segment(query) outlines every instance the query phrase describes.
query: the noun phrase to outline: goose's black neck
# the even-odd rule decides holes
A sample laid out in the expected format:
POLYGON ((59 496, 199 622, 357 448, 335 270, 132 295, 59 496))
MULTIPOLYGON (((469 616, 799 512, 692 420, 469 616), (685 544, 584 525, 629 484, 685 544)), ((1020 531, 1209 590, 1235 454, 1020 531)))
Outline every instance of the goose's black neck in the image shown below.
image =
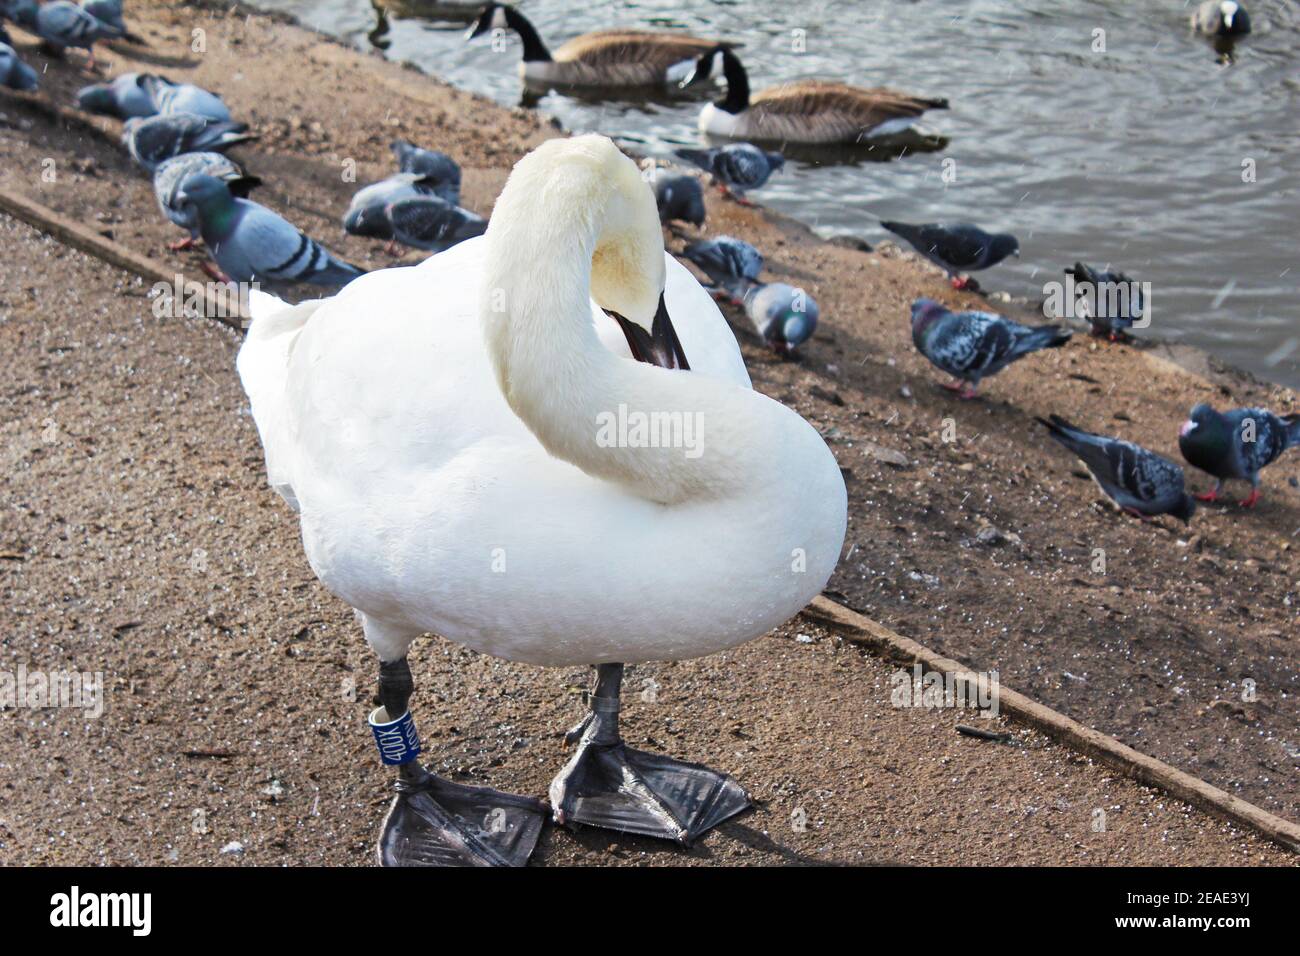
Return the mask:
POLYGON ((523 62, 550 62, 552 57, 536 30, 529 20, 511 6, 503 6, 506 24, 519 35, 523 46, 523 62))
POLYGON ((717 108, 732 114, 738 114, 749 107, 750 90, 746 71, 738 57, 729 48, 720 48, 723 61, 723 67, 727 88, 727 96, 714 104, 717 108))

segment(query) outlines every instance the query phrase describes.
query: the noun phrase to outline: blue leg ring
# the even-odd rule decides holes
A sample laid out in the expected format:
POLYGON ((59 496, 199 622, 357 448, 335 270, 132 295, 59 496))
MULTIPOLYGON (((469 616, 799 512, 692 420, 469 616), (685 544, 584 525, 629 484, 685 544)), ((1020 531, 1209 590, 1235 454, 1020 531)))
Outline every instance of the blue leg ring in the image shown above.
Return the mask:
POLYGON ((415 759, 421 753, 421 745, 410 710, 395 720, 389 720, 385 708, 379 707, 369 715, 369 723, 375 738, 383 764, 390 766, 403 765, 415 759))

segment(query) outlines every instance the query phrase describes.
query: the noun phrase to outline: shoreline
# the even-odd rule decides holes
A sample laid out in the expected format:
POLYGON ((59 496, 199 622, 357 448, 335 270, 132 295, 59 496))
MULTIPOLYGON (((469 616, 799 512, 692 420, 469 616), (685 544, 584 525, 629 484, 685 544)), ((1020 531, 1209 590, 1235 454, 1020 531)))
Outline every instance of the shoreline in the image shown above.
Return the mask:
MULTIPOLYGON (((984 300, 947 290, 935 274, 906 257, 822 239, 793 219, 708 198, 707 236, 729 231, 755 243, 769 259, 768 276, 806 285, 822 305, 823 322, 800 362, 783 362, 761 348, 735 312, 727 309, 757 388, 795 408, 822 432, 847 475, 851 532, 831 590, 841 602, 974 669, 997 669, 1010 686, 1128 744, 1291 820, 1300 819, 1300 787, 1291 782, 1300 679, 1290 661, 1300 577, 1291 528, 1300 529, 1300 498, 1291 486, 1300 458, 1285 459, 1265 474, 1266 502, 1254 513, 1208 509, 1189 530, 1139 527, 1096 505, 1090 484, 1033 429, 1032 416, 1058 410, 1168 452, 1176 422, 1193 400, 1268 402, 1296 410, 1294 392, 1223 372, 1204 382, 1155 350, 1074 341, 1056 354, 1032 358, 989 381, 983 402, 954 404, 933 387, 934 373, 910 347, 906 304, 919 294, 978 307, 984 300), (1095 577, 1087 561, 1097 545, 1109 553, 1113 572, 1095 577), (1237 704, 1243 678, 1259 683, 1259 703, 1237 704), (1002 535, 998 544, 982 543, 985 527, 1002 535), (960 440, 939 437, 950 419, 960 440)), ((158 68, 215 88, 263 137, 233 154, 268 182, 253 198, 282 212, 334 250, 375 269, 390 264, 376 243, 341 236, 338 219, 353 189, 391 170, 386 141, 399 135, 451 153, 464 164, 466 206, 486 214, 513 159, 555 131, 543 118, 499 106, 325 35, 259 13, 248 23, 214 16, 207 58, 167 55, 187 37, 195 11, 151 0, 130 19, 150 39, 149 63, 123 44, 107 51, 116 70, 158 68), (339 179, 340 162, 357 161, 357 183, 339 179)), ((117 122, 93 118, 98 137, 11 96, 0 107, 12 135, 0 143, 0 187, 30 196, 141 254, 195 268, 201 254, 176 259, 164 247, 180 234, 158 214, 149 184, 115 146, 117 122), (42 156, 54 156, 66 178, 50 187, 30 176, 42 156)), ((216 494, 201 507, 273 532, 283 554, 243 541, 292 581, 306 575, 289 516, 273 509, 253 446, 222 447, 228 459, 213 459, 187 438, 188 458, 170 461, 173 482, 238 488, 256 511, 216 494)), ((221 409, 176 407, 172 427, 212 429, 246 403, 234 382, 230 333, 147 319, 132 326, 141 361, 201 344, 216 366, 185 368, 181 383, 219 403, 221 409)), ((742 655, 682 669, 749 723, 755 704, 723 686, 729 668, 744 660, 752 680, 786 664, 790 645, 768 636, 742 655)), ((362 688, 372 679, 365 648, 335 601, 308 586, 318 622, 307 630, 344 660, 362 688)), ((36 384, 23 421, 62 418, 56 403, 103 384, 80 376, 64 385, 57 359, 46 358, 15 377, 36 384)), ((233 603, 228 593, 205 630, 258 647, 280 626, 262 610, 233 603)), ((57 273, 31 276, 0 290, 0 326, 20 335, 29 284, 38 296, 59 292, 57 273)), ((44 96, 62 105, 81 79, 70 62, 49 65, 44 96)), ((423 653, 481 677, 496 669, 438 641, 423 653)), ((65 567, 31 559, 9 573, 47 576, 32 593, 56 593, 65 567)), ((129 282, 104 309, 148 311, 148 300, 129 282)), ((337 714, 344 750, 370 770, 346 712, 337 714)), ((701 757, 719 745, 708 728, 677 725, 701 757)), ((773 726, 767 744, 774 769, 789 731, 773 726)), ((140 609, 148 628, 177 626, 164 610, 140 609)), ((490 761, 497 740, 453 742, 490 761)), ((57 316, 44 317, 47 350, 62 345, 57 316)), ((35 525, 27 532, 40 550, 66 551, 35 525)), ((191 579, 168 570, 159 586, 183 593, 191 579)), ((147 532, 136 526, 118 532, 148 551, 147 532)), ((283 614, 302 619, 289 602, 263 594, 283 614)), ((541 715, 562 723, 566 708, 547 703, 541 715)), ((833 666, 839 639, 819 636, 833 666)), ((57 472, 44 478, 67 490, 73 475, 57 472)), ((549 741, 539 765, 562 752, 549 741)), ((312 757, 346 775, 333 756, 312 757)), ((80 511, 91 500, 73 496, 66 505, 80 511)), ((279 636, 277 654, 298 644, 279 636)), ((14 454, 31 457, 23 438, 14 454)), ((440 680, 465 680, 442 669, 440 680)))

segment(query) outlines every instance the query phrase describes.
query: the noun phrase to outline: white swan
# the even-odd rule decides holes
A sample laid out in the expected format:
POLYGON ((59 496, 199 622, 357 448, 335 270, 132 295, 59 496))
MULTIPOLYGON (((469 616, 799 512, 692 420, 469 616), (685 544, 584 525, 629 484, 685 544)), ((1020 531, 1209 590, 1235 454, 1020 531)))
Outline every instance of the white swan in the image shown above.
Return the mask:
MULTIPOLYGON (((258 293, 238 366, 263 441, 270 483, 300 512, 304 551, 321 582, 360 613, 367 640, 380 658, 380 709, 371 721, 411 735, 407 651, 416 636, 432 631, 486 654, 541 665, 600 664, 592 710, 576 730, 583 743, 550 791, 556 818, 687 840, 747 805, 743 792, 723 774, 625 748, 617 736, 617 698, 622 662, 688 658, 713 653, 762 635, 801 609, 824 586, 838 559, 846 525, 846 493, 837 463, 816 431, 795 412, 751 389, 735 341, 708 293, 664 249, 654 198, 634 164, 605 137, 587 136, 546 142, 516 164, 485 233, 414 267, 368 273, 331 298, 292 306, 258 293), (680 425, 676 447, 646 447, 634 426, 650 413, 680 425)), ((398 795, 380 846, 385 862, 523 862, 537 834, 527 800, 452 785, 421 770, 408 746, 398 795), (482 821, 504 804, 496 833, 482 821)))

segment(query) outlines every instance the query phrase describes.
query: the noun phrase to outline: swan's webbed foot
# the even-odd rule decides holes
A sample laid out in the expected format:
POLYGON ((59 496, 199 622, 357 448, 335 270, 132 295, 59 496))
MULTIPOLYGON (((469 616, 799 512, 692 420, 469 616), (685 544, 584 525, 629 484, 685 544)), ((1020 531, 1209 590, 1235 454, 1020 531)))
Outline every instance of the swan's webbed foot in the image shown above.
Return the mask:
POLYGON ((550 793, 555 822, 565 825, 589 825, 672 840, 687 846, 713 827, 751 806, 748 794, 730 777, 706 767, 627 747, 618 732, 619 691, 623 667, 620 663, 598 666, 597 690, 590 699, 591 711, 571 733, 581 733, 577 751, 551 785, 550 793))
POLYGON ((398 793, 384 822, 378 846, 380 861, 384 866, 524 866, 534 849, 548 813, 544 803, 529 797, 503 793, 490 788, 463 786, 429 773, 416 763, 410 773, 404 771, 396 786, 398 793))
POLYGON ((383 824, 377 850, 382 866, 524 866, 534 849, 549 811, 545 804, 533 798, 499 792, 490 788, 459 785, 428 772, 416 758, 422 749, 407 705, 414 688, 407 660, 403 658, 381 663, 378 694, 381 705, 369 719, 384 763, 398 767, 397 794, 383 824))

